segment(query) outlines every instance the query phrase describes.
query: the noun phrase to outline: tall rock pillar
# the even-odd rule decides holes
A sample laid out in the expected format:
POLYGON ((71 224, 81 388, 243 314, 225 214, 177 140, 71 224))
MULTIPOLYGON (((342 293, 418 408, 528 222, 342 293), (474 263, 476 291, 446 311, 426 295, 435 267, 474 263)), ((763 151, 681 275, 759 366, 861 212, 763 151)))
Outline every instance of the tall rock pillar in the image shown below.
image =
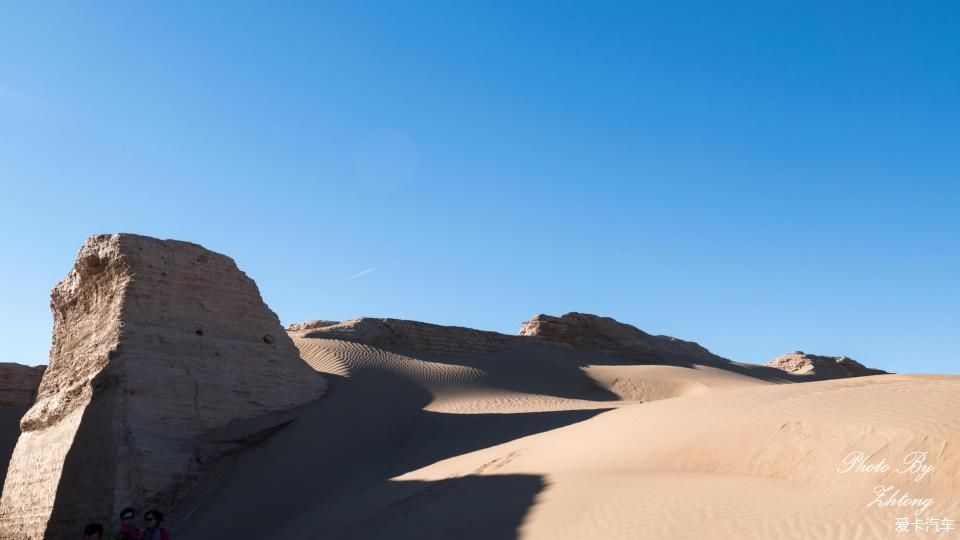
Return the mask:
POLYGON ((12 457, 0 500, 0 539, 76 538, 85 521, 112 522, 124 506, 171 505, 184 496, 203 470, 194 449, 200 435, 230 422, 295 408, 322 397, 327 382, 302 361, 275 314, 263 303, 256 284, 227 257, 191 243, 126 234, 91 236, 82 247, 72 270, 52 291, 53 339, 48 368, 42 378, 37 400, 21 421, 21 433, 12 457))

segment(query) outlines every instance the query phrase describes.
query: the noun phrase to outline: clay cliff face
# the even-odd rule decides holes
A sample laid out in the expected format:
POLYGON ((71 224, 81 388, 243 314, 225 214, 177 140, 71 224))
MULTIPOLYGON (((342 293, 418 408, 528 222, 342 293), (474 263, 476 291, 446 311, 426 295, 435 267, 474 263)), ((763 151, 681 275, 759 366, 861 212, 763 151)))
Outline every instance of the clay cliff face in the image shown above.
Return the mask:
POLYGON ((795 375, 819 379, 833 379, 884 374, 888 373, 881 370, 866 367, 853 359, 843 356, 833 357, 808 354, 801 351, 797 351, 776 358, 766 363, 767 366, 774 367, 795 375))
POLYGON ((73 269, 52 291, 51 308, 55 318, 49 366, 41 381, 37 401, 20 422, 22 431, 11 460, 0 503, 0 539, 73 538, 86 521, 110 522, 124 506, 173 508, 204 472, 194 447, 203 434, 233 421, 295 408, 319 398, 325 392, 326 380, 303 363, 274 313, 263 303, 256 285, 229 258, 191 243, 122 234, 93 236, 82 246, 73 269))
POLYGON ((559 317, 540 314, 523 323, 519 335, 534 337, 547 341, 566 343, 574 347, 594 350, 609 356, 631 361, 655 363, 727 363, 727 360, 714 354, 698 344, 667 336, 656 336, 648 334, 631 325, 619 322, 611 318, 588 314, 572 312, 559 317))
POLYGON ((0 407, 12 407, 29 406, 34 402, 42 376, 46 366, 36 366, 32 367, 14 363, 0 363, 0 407))

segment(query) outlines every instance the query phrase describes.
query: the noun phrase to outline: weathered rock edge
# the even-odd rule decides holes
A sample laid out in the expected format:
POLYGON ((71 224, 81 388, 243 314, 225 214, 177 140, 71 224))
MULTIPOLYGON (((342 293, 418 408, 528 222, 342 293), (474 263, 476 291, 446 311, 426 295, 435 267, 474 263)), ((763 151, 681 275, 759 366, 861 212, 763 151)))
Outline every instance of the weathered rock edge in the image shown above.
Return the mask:
POLYGON ((304 363, 273 312, 263 302, 255 283, 229 258, 191 243, 126 234, 91 236, 81 248, 72 271, 51 291, 51 307, 54 317, 53 343, 48 367, 41 381, 37 400, 21 421, 21 430, 0 499, 0 539, 74 538, 86 521, 110 522, 124 506, 174 508, 186 498, 205 470, 199 454, 210 460, 208 433, 230 423, 290 410, 320 398, 326 390, 326 380, 304 363))

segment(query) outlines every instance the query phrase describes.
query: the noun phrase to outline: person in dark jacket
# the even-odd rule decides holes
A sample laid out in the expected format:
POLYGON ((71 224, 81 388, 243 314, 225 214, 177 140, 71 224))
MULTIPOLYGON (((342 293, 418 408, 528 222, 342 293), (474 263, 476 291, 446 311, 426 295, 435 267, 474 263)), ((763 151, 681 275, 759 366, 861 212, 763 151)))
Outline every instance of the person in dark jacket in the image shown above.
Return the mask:
POLYGON ((167 530, 161 526, 164 516, 159 510, 150 510, 145 515, 146 528, 141 533, 140 540, 171 540, 171 536, 167 530))
POLYGON ((140 537, 140 531, 134 523, 135 513, 136 513, 134 509, 129 507, 122 510, 120 514, 121 523, 116 536, 116 540, 138 540, 140 537))

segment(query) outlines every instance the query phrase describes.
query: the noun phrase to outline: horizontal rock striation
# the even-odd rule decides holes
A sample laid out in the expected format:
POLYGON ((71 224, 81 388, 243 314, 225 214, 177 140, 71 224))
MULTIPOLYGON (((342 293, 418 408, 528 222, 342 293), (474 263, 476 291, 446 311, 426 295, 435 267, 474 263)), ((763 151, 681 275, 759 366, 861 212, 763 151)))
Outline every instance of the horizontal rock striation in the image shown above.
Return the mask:
POLYGON ((833 357, 808 354, 801 351, 796 351, 781 356, 767 362, 767 366, 776 368, 792 374, 819 379, 832 379, 874 375, 887 374, 886 371, 870 368, 846 356, 833 357))
MULTIPOLYGON (((37 401, 21 421, 22 431, 11 460, 0 501, 0 539, 74 538, 86 521, 110 522, 126 506, 175 509, 202 477, 210 459, 200 460, 196 448, 204 434, 233 422, 290 410, 315 400, 324 394, 327 381, 304 363, 273 312, 263 302, 255 283, 228 257, 190 243, 125 234, 92 236, 81 248, 72 271, 52 290, 53 340, 49 364, 40 384, 37 401)), ((168 516, 175 526, 179 515, 168 516)))
POLYGON ((28 406, 32 404, 36 398, 40 382, 46 366, 29 366, 13 363, 0 363, 0 407, 11 407, 28 406))

